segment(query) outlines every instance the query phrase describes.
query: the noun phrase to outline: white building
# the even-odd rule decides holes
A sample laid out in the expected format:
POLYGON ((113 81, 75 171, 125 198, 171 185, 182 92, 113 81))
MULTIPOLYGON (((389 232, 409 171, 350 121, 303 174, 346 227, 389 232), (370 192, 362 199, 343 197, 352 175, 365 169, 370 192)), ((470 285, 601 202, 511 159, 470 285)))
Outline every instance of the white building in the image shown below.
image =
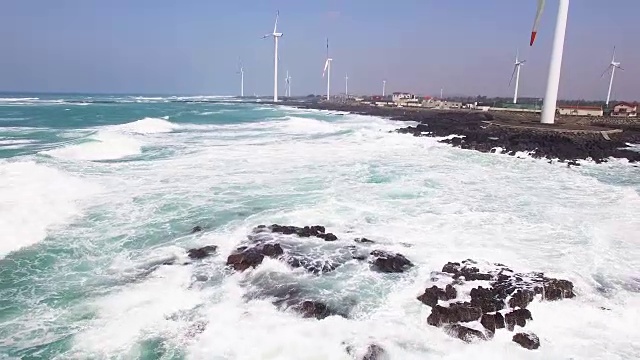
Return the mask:
POLYGON ((557 107, 557 112, 559 115, 582 116, 592 116, 601 117, 605 114, 602 107, 587 106, 569 105, 562 105, 557 107))

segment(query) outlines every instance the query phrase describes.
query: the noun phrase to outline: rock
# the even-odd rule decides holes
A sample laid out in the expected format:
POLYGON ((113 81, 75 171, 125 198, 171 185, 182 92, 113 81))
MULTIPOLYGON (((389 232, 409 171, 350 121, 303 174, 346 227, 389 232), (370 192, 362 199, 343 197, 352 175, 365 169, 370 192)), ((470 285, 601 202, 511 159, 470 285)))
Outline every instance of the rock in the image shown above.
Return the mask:
POLYGON ((237 271, 243 271, 251 267, 256 267, 261 264, 265 256, 274 258, 282 255, 284 251, 279 244, 275 243, 276 244, 263 244, 250 248, 245 246, 237 248, 235 253, 230 255, 227 260, 227 264, 233 267, 237 271))
MULTIPOLYGON (((366 352, 363 356, 358 358, 360 360, 384 360, 388 359, 388 355, 386 351, 380 346, 376 344, 370 344, 367 348, 366 352)), ((355 353, 354 349, 352 345, 347 345, 345 349, 348 354, 355 357, 355 353)))
POLYGON ((457 274, 459 272, 460 264, 461 263, 457 263, 447 262, 449 263, 445 264, 442 270, 442 272, 453 274, 457 274))
POLYGON ((194 226, 196 227, 192 228, 191 232, 192 234, 195 233, 200 232, 204 229, 200 226, 194 226))
POLYGON ((524 348, 531 350, 537 349, 540 347, 540 343, 539 339, 535 334, 531 333, 518 333, 513 336, 512 341, 518 343, 524 348))
POLYGON ((356 237, 355 242, 362 243, 375 243, 374 241, 366 238, 357 238, 356 237))
POLYGON ((304 301, 299 305, 295 307, 303 316, 305 318, 315 318, 320 320, 332 315, 336 314, 328 308, 326 304, 320 302, 310 301, 304 301))
POLYGON ((553 279, 549 279, 544 285, 544 299, 552 301, 568 298, 572 298, 576 296, 573 292, 573 285, 570 281, 564 280, 553 279))
POLYGON ((513 331, 516 325, 523 327, 526 325, 526 320, 532 320, 531 312, 527 309, 518 309, 505 314, 505 323, 506 327, 509 331, 513 331))
POLYGON ((499 298, 497 298, 492 290, 481 287, 478 287, 471 290, 470 294, 471 298, 471 305, 477 306, 481 308, 483 313, 495 312, 504 308, 504 302, 499 298))
POLYGON ((466 342, 471 342, 475 340, 487 340, 486 336, 482 332, 457 324, 452 325, 447 325, 444 329, 447 334, 451 336, 462 340, 466 342))
POLYGON ((326 241, 334 241, 338 240, 337 236, 331 233, 328 233, 324 234, 320 234, 316 235, 316 237, 324 239, 326 241))
POLYGON ((427 319, 428 324, 434 326, 440 326, 446 324, 453 324, 459 322, 469 322, 479 320, 482 315, 481 308, 472 306, 470 303, 454 303, 447 307, 437 305, 433 307, 431 313, 427 319))
POLYGON ((291 267, 296 268, 302 267, 309 272, 317 275, 330 272, 336 269, 340 265, 329 260, 321 259, 315 259, 302 256, 287 256, 286 261, 291 267))
POLYGON ((188 253, 188 257, 192 259, 200 259, 205 258, 216 252, 217 248, 218 247, 214 245, 211 245, 200 248, 189 249, 187 252, 188 253))
POLYGON ((503 316, 499 311, 494 314, 483 314, 481 319, 481 323, 485 329, 491 332, 495 332, 498 328, 499 329, 505 328, 505 321, 503 316))
POLYGON ((524 289, 520 289, 515 292, 512 296, 508 303, 511 308, 517 308, 515 307, 526 308, 534 299, 535 295, 534 291, 524 289))
POLYGON ((413 265, 407 258, 400 254, 396 253, 394 254, 389 252, 378 250, 374 250, 370 254, 375 258, 373 262, 374 268, 378 271, 385 273, 400 273, 405 271, 413 265))
POLYGON ((419 296, 417 299, 427 305, 434 307, 438 302, 440 300, 446 301, 454 299, 457 297, 457 292, 455 288, 449 283, 444 290, 439 288, 435 285, 430 288, 425 289, 424 294, 419 296))
POLYGON ((367 349, 366 353, 364 355, 361 359, 362 360, 382 360, 387 358, 387 354, 385 350, 383 348, 376 344, 370 344, 367 349))

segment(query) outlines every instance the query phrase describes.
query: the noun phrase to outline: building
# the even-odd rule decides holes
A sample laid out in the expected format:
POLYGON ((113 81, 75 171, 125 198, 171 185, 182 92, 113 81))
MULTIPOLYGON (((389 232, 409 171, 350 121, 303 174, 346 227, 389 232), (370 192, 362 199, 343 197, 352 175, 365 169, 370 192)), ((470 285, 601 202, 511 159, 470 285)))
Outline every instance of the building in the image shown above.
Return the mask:
POLYGON ((611 116, 616 117, 637 117, 638 103, 621 102, 614 105, 613 110, 611 113, 611 116))
POLYGON ((394 92, 392 95, 392 101, 397 103, 412 99, 416 98, 415 97, 414 95, 410 93, 400 92, 394 92))
POLYGON ((590 116, 601 117, 605 114, 602 107, 590 106, 568 105, 559 105, 556 110, 559 115, 582 116, 590 116))

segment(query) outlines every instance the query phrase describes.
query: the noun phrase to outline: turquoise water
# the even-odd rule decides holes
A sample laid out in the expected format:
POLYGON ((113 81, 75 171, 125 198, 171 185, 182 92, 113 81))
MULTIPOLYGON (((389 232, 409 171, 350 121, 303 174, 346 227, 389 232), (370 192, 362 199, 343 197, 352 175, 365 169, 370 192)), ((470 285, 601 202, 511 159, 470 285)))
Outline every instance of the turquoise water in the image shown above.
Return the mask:
POLYGON ((640 168, 619 162, 570 168, 541 161, 453 149, 434 140, 388 133, 400 125, 378 118, 262 105, 212 97, 43 95, 0 95, 0 358, 113 359, 350 359, 341 343, 366 344, 374 340, 385 347, 393 359, 492 357, 516 358, 632 358, 640 356, 636 320, 640 315, 640 216, 640 168), (530 327, 545 342, 538 352, 520 352, 506 335, 485 343, 463 346, 425 323, 427 312, 415 299, 432 272, 445 262, 466 258, 501 262, 522 270, 539 270, 573 280, 580 296, 575 301, 534 305, 535 320, 530 327), (305 276, 273 260, 245 274, 231 274, 223 268, 227 253, 244 240, 252 227, 262 223, 321 224, 343 239, 335 245, 314 245, 320 256, 330 254, 352 238, 363 236, 377 240, 378 247, 403 253, 417 265, 410 273, 386 277, 354 265, 321 277, 305 276), (289 282, 334 305, 354 308, 352 319, 311 320, 277 310, 267 299, 246 300, 246 294, 260 291, 289 282), (185 248, 217 244, 221 255, 185 266, 156 266, 167 259, 183 259, 185 248), (203 225, 205 232, 190 235, 190 228, 203 225))

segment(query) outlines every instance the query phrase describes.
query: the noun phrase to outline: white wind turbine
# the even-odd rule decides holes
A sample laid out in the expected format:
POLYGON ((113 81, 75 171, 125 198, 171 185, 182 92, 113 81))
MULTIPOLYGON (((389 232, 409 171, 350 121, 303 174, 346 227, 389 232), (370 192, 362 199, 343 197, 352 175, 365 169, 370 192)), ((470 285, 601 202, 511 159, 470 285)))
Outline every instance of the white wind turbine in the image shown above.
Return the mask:
POLYGON ((348 99, 348 74, 345 74, 345 95, 348 99))
MULTIPOLYGON (((559 87, 563 53, 570 0, 559 0, 559 6, 550 64, 546 92, 544 100, 541 121, 543 123, 550 124, 554 123, 557 104, 558 92, 559 87)), ((538 7, 531 35, 530 46, 532 46, 535 41, 541 16, 543 12, 546 0, 538 0, 538 7)))
POLYGON ((239 61, 239 71, 236 73, 240 74, 241 80, 241 85, 240 89, 241 94, 239 95, 242 97, 244 97, 244 73, 243 66, 241 61, 239 61))
POLYGON ((611 74, 607 97, 606 102, 606 107, 608 108, 609 106, 611 95, 614 77, 616 69, 624 70, 624 69, 620 67, 621 63, 615 61, 615 46, 614 46, 612 58, 611 62, 607 68, 603 73, 601 77, 603 77, 610 69, 611 73, 611 74))
POLYGON ((288 69, 286 73, 285 84, 285 96, 287 97, 291 97, 291 78, 289 74, 288 69))
POLYGON ((514 76, 514 74, 516 79, 515 86, 514 96, 513 103, 517 105, 518 95, 519 86, 520 74, 520 69, 522 65, 527 61, 525 60, 519 60, 519 51, 517 51, 515 63, 514 68, 511 79, 509 83, 509 87, 510 86, 513 80, 514 76))
POLYGON ((325 72, 327 76, 327 100, 330 100, 330 86, 331 68, 331 64, 332 60, 334 60, 329 57, 329 42, 327 37, 327 45, 326 43, 327 54, 323 72, 323 77, 325 77, 325 72))
POLYGON ((386 85, 386 80, 383 80, 382 96, 383 98, 385 97, 386 85))
POLYGON ((284 35, 277 32, 277 26, 279 15, 279 11, 277 11, 276 18, 274 26, 273 33, 267 34, 263 36, 263 39, 270 37, 274 37, 274 90, 273 101, 278 103, 278 58, 279 60, 278 53, 278 39, 284 35))

